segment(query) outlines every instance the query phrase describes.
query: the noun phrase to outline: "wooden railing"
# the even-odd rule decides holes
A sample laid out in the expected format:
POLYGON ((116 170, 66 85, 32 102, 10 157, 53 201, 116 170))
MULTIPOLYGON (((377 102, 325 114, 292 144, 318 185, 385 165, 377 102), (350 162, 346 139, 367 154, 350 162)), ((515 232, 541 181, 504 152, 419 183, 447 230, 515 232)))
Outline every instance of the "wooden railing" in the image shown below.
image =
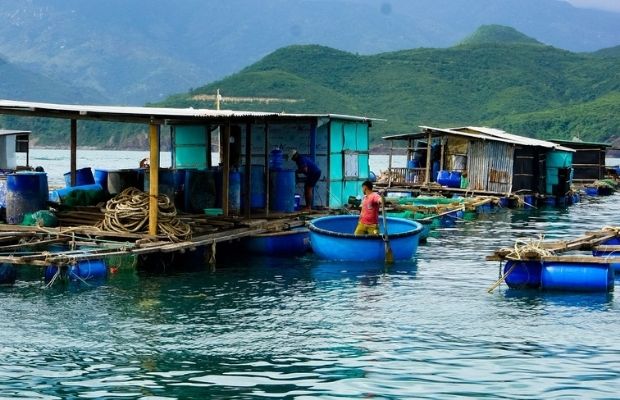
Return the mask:
POLYGON ((421 185, 425 183, 426 169, 424 168, 390 168, 389 171, 390 177, 390 181, 392 185, 396 184, 403 185, 421 185))

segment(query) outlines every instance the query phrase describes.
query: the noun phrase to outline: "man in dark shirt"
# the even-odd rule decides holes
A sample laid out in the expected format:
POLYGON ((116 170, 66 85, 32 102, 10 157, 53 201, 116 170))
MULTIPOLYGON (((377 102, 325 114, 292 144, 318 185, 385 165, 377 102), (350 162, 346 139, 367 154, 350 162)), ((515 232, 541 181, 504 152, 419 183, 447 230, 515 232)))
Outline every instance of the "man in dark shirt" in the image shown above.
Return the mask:
POLYGON ((295 150, 290 151, 290 159, 294 161, 297 165, 297 172, 304 174, 306 177, 304 192, 305 200, 305 208, 301 211, 309 211, 312 209, 313 201, 313 190, 321 175, 321 171, 314 162, 307 157, 301 155, 295 150))

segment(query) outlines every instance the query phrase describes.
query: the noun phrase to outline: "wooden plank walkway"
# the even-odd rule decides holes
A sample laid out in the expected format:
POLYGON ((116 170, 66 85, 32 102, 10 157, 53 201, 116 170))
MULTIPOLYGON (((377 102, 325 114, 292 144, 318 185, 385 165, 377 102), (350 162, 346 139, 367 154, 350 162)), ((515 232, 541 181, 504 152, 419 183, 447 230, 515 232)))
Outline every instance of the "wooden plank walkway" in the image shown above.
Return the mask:
MULTIPOLYGON (((537 243, 540 249, 551 252, 553 256, 545 256, 534 249, 530 250, 527 249, 519 254, 521 260, 562 261, 571 262, 569 261, 582 262, 588 260, 587 262, 598 263, 598 260, 605 260, 605 258, 590 256, 561 256, 560 254, 566 253, 572 251, 590 251, 594 250, 611 251, 616 251, 620 250, 620 246, 605 246, 601 244, 609 240, 620 236, 620 232, 616 232, 612 230, 600 230, 602 231, 587 232, 583 235, 574 239, 543 242, 537 243)), ((497 250, 491 255, 486 257, 486 261, 501 261, 508 260, 510 255, 514 254, 516 248, 502 248, 497 250)))

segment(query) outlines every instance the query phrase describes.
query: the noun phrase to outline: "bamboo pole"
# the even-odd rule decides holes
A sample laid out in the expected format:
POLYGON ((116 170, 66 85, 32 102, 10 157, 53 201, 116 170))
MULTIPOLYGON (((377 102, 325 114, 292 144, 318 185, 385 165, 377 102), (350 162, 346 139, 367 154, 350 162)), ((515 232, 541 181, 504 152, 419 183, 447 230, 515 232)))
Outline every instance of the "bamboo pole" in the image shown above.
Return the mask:
POLYGON ((158 220, 158 207, 159 185, 159 157, 160 153, 159 132, 159 125, 151 123, 149 126, 150 160, 149 179, 149 234, 153 236, 157 234, 158 220))
POLYGON ((431 148, 432 134, 429 130, 427 140, 426 168, 425 185, 427 185, 430 183, 431 165, 431 148))

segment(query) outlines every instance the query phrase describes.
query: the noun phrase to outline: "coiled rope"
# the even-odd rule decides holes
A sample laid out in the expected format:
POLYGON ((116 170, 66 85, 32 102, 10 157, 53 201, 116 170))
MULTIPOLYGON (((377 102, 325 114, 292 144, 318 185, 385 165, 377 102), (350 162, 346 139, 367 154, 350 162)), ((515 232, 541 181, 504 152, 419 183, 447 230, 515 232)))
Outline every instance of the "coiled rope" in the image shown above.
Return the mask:
MULTIPOLYGON (((553 252, 544 248, 543 243, 543 236, 541 235, 538 240, 517 240, 513 248, 507 249, 502 249, 499 251, 509 251, 509 253, 504 256, 507 259, 515 261, 522 260, 525 258, 532 258, 533 255, 537 255, 542 258, 542 257, 553 256, 553 252)), ((513 265, 503 274, 500 277, 487 291, 488 293, 492 293, 494 289, 498 287, 513 271, 518 264, 519 263, 513 263, 513 265)), ((500 268, 501 270, 501 263, 500 268)))
MULTIPOLYGON (((124 190, 106 203, 104 214, 104 219, 96 226, 109 231, 128 233, 148 233, 149 207, 149 194, 132 187, 124 190)), ((172 241, 176 242, 191 239, 191 227, 177 218, 177 211, 174 205, 168 197, 169 196, 159 194, 158 199, 158 234, 164 235, 172 241)))

